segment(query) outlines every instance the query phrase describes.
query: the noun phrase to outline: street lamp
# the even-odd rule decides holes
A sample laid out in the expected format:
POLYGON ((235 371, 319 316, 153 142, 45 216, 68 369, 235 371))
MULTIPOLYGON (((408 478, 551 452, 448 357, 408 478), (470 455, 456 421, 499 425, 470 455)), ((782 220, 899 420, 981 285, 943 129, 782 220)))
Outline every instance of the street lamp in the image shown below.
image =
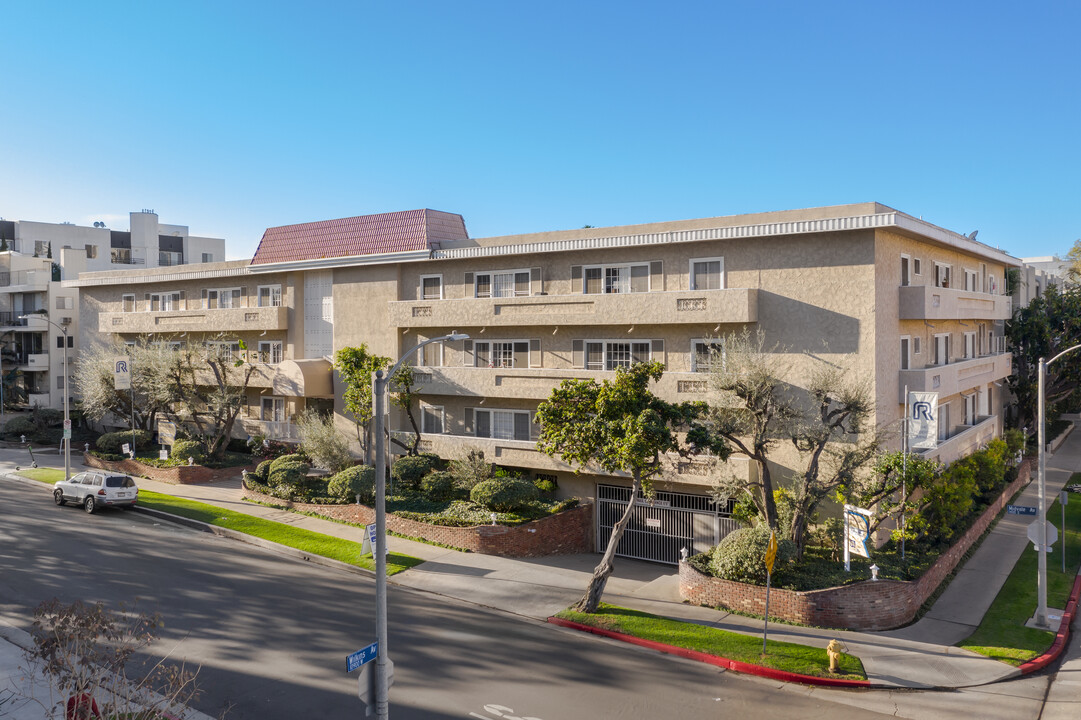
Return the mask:
POLYGON ((1047 523, 1045 516, 1046 510, 1045 467, 1045 435, 1046 431, 1045 402, 1045 379, 1047 367, 1063 356, 1081 348, 1081 344, 1066 349, 1047 361, 1042 356, 1039 360, 1038 389, 1038 519, 1039 523, 1038 534, 1039 539, 1038 558, 1038 605, 1035 624, 1040 627, 1047 627, 1047 574, 1046 555, 1047 539, 1046 535, 1047 523))
POLYGON ((34 315, 21 315, 20 319, 29 320, 33 317, 44 321, 56 327, 63 334, 63 372, 64 380, 63 384, 64 436, 63 440, 65 451, 65 481, 70 480, 71 474, 70 445, 70 427, 69 400, 70 390, 68 386, 68 375, 69 369, 67 353, 68 341, 68 331, 66 326, 57 323, 40 314, 34 315))
POLYGON ((469 340, 469 335, 456 332, 424 341, 405 352, 385 375, 381 369, 373 374, 372 386, 375 424, 376 484, 375 500, 376 524, 376 546, 374 550, 376 562, 376 629, 377 653, 375 673, 376 718, 389 718, 388 693, 388 658, 387 647, 388 641, 386 563, 386 519, 385 514, 386 464, 384 434, 385 430, 385 396, 389 383, 405 360, 422 347, 435 342, 469 340))

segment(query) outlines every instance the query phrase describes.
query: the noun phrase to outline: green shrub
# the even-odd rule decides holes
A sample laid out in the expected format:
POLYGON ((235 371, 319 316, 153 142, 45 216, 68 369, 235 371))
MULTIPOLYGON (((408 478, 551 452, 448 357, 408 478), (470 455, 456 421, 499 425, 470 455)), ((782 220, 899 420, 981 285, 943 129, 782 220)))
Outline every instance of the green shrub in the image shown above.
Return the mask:
MULTIPOLYGON (((764 560, 770 537, 770 527, 763 522, 751 528, 740 528, 728 534, 711 552, 710 567, 712 574, 720 578, 740 582, 765 585, 767 575, 764 560)), ((778 547, 774 567, 774 575, 781 574, 795 556, 795 547, 790 539, 778 539, 778 547)))
MULTIPOLYGON (((133 435, 131 431, 119 431, 101 435, 95 442, 96 447, 101 451, 113 454, 121 454, 123 444, 131 444, 133 435)), ((153 433, 143 430, 135 430, 135 436, 136 448, 145 448, 153 443, 153 433)))
POLYGON ((539 492, 533 484, 516 478, 504 477, 489 480, 477 484, 470 492, 470 499, 475 503, 497 512, 511 512, 521 508, 530 502, 537 500, 539 492))
POLYGON ((972 508, 978 489, 973 462, 958 461, 952 464, 938 476, 926 491, 923 505, 920 510, 912 519, 906 529, 915 537, 924 537, 933 544, 949 540, 962 525, 972 508))
POLYGON ((533 481, 534 485, 542 495, 551 495, 555 493, 558 487, 557 481, 550 479, 537 477, 533 481))
POLYGON ((291 453, 289 454, 282 455, 273 459, 270 467, 272 469, 279 464, 294 462, 299 462, 307 464, 307 457, 300 453, 291 453))
POLYGON ((269 471, 273 460, 264 460, 258 464, 253 474, 258 478, 258 482, 266 484, 269 476, 269 471))
POLYGON ((37 428, 30 418, 19 416, 7 421, 4 425, 4 433, 18 435, 33 433, 37 428))
POLYGON ((420 493, 423 497, 435 501, 448 501, 454 499, 458 492, 456 480, 452 473, 447 471, 431 471, 420 482, 420 493))
POLYGON ((1003 437, 1007 445, 1008 456, 1012 458, 1025 448, 1026 442, 1026 437, 1024 432, 1018 429, 1015 428, 1006 430, 1003 437))
POLYGON ((205 463, 205 447, 199 441, 184 439, 177 439, 171 448, 170 457, 181 461, 186 462, 189 457, 193 460, 194 464, 199 465, 205 463))
POLYGON ((30 438, 31 441, 38 444, 45 444, 47 445, 60 444, 63 437, 63 432, 62 428, 49 428, 36 431, 30 438))
POLYGON ((309 470, 309 466, 305 463, 297 461, 280 462, 276 460, 270 467, 267 478, 267 484, 272 487, 277 487, 285 485, 296 486, 302 484, 309 470))
POLYGON ((358 465, 346 469, 331 477, 327 485, 327 496, 347 502, 353 501, 359 494, 361 503, 370 503, 374 501, 375 493, 375 469, 365 465, 358 465))
POLYGON ((346 436, 336 427, 333 415, 328 415, 309 409, 300 414, 296 421, 301 439, 300 446, 305 454, 311 458, 313 465, 329 470, 334 473, 347 469, 355 463, 354 459, 349 450, 349 442, 346 436))
POLYGON ((458 486, 468 492, 478 483, 492 479, 494 472, 494 466, 486 461, 483 451, 475 449, 470 449, 464 458, 452 460, 449 464, 448 470, 452 473, 458 486))
POLYGON ((394 493, 398 495, 409 495, 416 494, 419 490, 421 481, 435 466, 439 460, 438 456, 430 454, 423 454, 416 456, 404 456, 393 463, 391 475, 394 485, 394 493))
POLYGON ((61 428, 64 416, 63 411, 56 409, 35 407, 32 414, 35 419, 36 424, 47 427, 56 426, 61 428))

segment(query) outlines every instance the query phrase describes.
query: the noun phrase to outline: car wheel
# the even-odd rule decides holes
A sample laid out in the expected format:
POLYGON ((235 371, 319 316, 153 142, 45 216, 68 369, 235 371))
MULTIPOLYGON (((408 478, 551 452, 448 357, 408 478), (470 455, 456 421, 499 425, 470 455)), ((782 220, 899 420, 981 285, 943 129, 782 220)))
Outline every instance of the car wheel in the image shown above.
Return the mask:
POLYGON ((58 506, 65 506, 65 501, 62 489, 56 489, 53 494, 55 504, 58 506))
POLYGON ((86 512, 92 515, 96 510, 96 504, 95 500, 93 496, 87 496, 84 501, 83 506, 86 512))

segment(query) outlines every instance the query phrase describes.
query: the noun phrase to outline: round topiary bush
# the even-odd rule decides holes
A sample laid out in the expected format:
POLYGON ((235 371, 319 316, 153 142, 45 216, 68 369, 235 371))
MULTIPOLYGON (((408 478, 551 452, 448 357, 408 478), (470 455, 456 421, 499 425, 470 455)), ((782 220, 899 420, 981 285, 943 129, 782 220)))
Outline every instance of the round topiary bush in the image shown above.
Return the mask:
POLYGON ((391 475, 394 486, 394 493, 398 495, 411 495, 417 493, 420 489, 421 480, 434 468, 439 460, 438 456, 426 454, 415 456, 407 456, 396 460, 392 466, 391 475))
POLYGON ((199 442, 194 440, 182 439, 176 440, 171 448, 170 457, 185 463, 189 457, 193 459, 194 464, 202 464, 205 460, 205 447, 199 442))
POLYGON ((375 493, 375 470, 370 466, 358 465, 346 469, 332 476, 329 480, 327 486, 327 496, 346 502, 352 502, 359 494, 361 503, 370 503, 374 501, 375 493))
POLYGON ((470 499, 475 503, 497 512, 513 512, 529 502, 537 499, 539 495, 538 489, 531 483, 515 478, 501 477, 479 483, 470 491, 470 499))
POLYGON ((423 496, 430 500, 438 502, 444 502, 454 499, 458 492, 457 484, 454 475, 447 471, 432 471, 421 480, 420 491, 423 496))
MULTIPOLYGON (((770 528, 764 522, 751 528, 740 528, 728 534, 711 552, 710 569, 716 577, 739 582, 765 585, 767 575, 764 560, 770 536, 770 528)), ((795 556, 795 545, 788 539, 779 539, 774 568, 775 575, 786 567, 795 556)))
POLYGON ((275 462, 271 466, 268 473, 267 484, 272 487, 278 487, 284 485, 289 485, 295 487, 300 486, 306 477, 309 467, 306 463, 295 461, 280 463, 275 462))
POLYGON ((35 425, 28 417, 15 417, 4 423, 4 433, 17 435, 33 433, 36 429, 35 425))
POLYGON ((307 464, 307 457, 300 453, 292 453, 288 454, 284 454, 272 459, 272 468, 274 463, 299 462, 307 464))
MULTIPOLYGON (((95 442, 95 446, 103 452, 114 454, 121 454, 123 444, 131 444, 133 435, 131 431, 119 431, 101 435, 95 442)), ((153 434, 145 430, 136 430, 134 434, 137 449, 152 444, 153 440, 153 434)))
POLYGON ((248 474, 254 475, 259 483, 266 484, 269 476, 269 471, 273 460, 264 460, 258 464, 254 472, 248 474))

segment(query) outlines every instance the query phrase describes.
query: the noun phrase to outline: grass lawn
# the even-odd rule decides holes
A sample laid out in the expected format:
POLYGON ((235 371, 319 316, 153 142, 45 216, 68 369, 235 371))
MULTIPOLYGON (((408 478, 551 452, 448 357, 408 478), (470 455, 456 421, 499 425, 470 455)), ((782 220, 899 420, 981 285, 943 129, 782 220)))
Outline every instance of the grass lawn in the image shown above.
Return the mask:
MULTIPOLYGON (((291 547, 313 555, 318 555, 370 570, 375 570, 375 560, 369 555, 361 557, 359 543, 259 518, 207 504, 144 490, 139 491, 139 505, 240 532, 291 547)), ((392 575, 424 562, 417 558, 391 552, 387 559, 387 573, 392 575)), ((40 468, 20 471, 21 475, 50 485, 64 477, 63 470, 40 468)))
POLYGON ((804 675, 859 680, 866 680, 861 660, 853 656, 842 654, 840 662, 841 673, 830 674, 825 649, 771 640, 767 640, 767 653, 762 655, 762 638, 674 620, 602 603, 595 614, 586 614, 567 609, 559 613, 556 617, 588 625, 739 661, 804 675))
MULTIPOLYGON (((1054 640, 1054 633, 1025 627, 1024 623, 1035 614, 1037 603, 1037 573, 1038 557, 1029 544, 1017 562, 1012 572, 974 634, 957 645, 961 647, 1016 666, 1020 665, 1037 657, 1047 650, 1054 640)), ((1081 495, 1070 493, 1070 500, 1066 507, 1066 573, 1061 572, 1063 542, 1061 537, 1047 557, 1048 581, 1047 600, 1049 608, 1064 609, 1081 560, 1081 495)), ((1057 501, 1049 509, 1047 517, 1058 529, 1062 516, 1060 506, 1057 501)), ((1081 482, 1081 473, 1074 473, 1069 484, 1081 482)))

